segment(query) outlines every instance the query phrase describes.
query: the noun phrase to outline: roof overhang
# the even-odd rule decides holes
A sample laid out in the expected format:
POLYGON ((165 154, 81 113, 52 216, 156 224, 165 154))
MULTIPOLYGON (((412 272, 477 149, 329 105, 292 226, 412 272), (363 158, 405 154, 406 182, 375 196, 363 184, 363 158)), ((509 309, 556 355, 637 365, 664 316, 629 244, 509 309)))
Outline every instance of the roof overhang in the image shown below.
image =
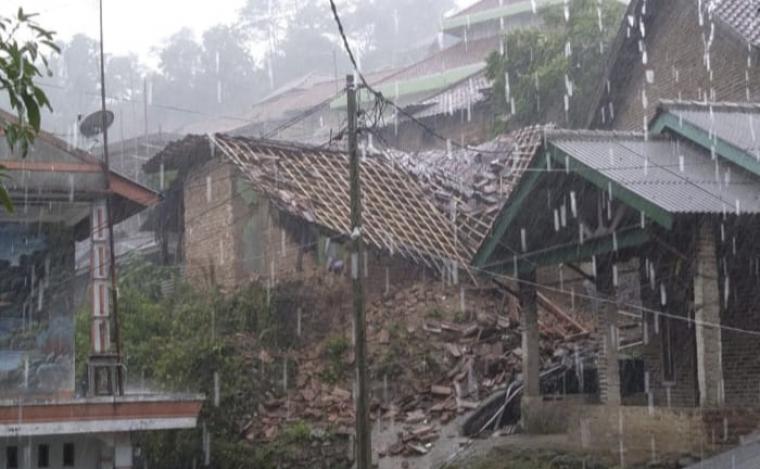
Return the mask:
POLYGON ((481 245, 474 257, 473 264, 476 268, 492 271, 501 271, 512 270, 516 273, 533 269, 537 266, 577 260, 621 248, 637 246, 648 241, 648 236, 645 229, 634 229, 621 233, 592 240, 583 244, 553 247, 537 253, 515 256, 515 264, 508 266, 500 262, 497 268, 493 268, 492 257, 501 241, 517 218, 525 203, 529 201, 543 174, 558 168, 562 168, 569 173, 577 174, 600 190, 608 193, 625 204, 639 211, 645 216, 668 230, 673 227, 673 215, 666 210, 610 179, 600 172, 586 165, 545 139, 542 151, 536 152, 528 169, 502 208, 490 233, 481 245))
MULTIPOLYGON (((467 78, 483 70, 486 65, 485 61, 450 69, 439 73, 435 73, 417 77, 394 81, 392 78, 379 85, 375 86, 375 89, 391 99, 397 100, 404 97, 442 90, 467 78)), ((330 109, 346 109, 346 98, 344 94, 330 102, 330 109)), ((374 98, 367 90, 362 89, 358 95, 362 102, 371 102, 374 98)))
MULTIPOLYGON (((11 152, 0 160, 0 168, 11 179, 3 181, 15 204, 27 206, 31 201, 35 204, 45 203, 62 205, 91 201, 111 193, 114 197, 113 216, 115 222, 119 222, 156 203, 160 200, 159 194, 151 189, 114 171, 105 171, 102 160, 83 150, 67 143, 49 132, 41 131, 36 135, 34 145, 28 156, 23 158, 11 152), (31 181, 34 187, 30 188, 26 183, 31 181)), ((18 122, 17 116, 0 109, 0 122, 18 122)), ((82 220, 69 219, 69 224, 75 224, 82 220)), ((4 139, 4 131, 0 125, 0 139, 4 139)))
POLYGON ((497 20, 500 18, 525 13, 533 12, 534 2, 537 9, 553 5, 563 4, 565 0, 525 0, 520 2, 516 2, 498 7, 469 14, 465 13, 461 13, 443 20, 443 31, 446 32, 479 23, 497 20))
POLYGON ((194 428, 204 399, 203 395, 152 394, 154 395, 128 395, 120 397, 97 397, 45 402, 32 402, 28 403, 6 402, 0 404, 0 437, 12 437, 46 435, 66 435, 88 433, 107 433, 194 428))
POLYGON ((756 175, 760 176, 760 163, 756 156, 732 144, 716 135, 680 117, 662 109, 660 108, 650 122, 650 132, 658 134, 665 132, 669 132, 689 140, 711 153, 714 152, 727 160, 756 175))
MULTIPOLYGON (((103 168, 101 164, 84 162, 80 163, 70 162, 21 160, 1 160, 0 166, 9 178, 21 180, 36 176, 42 177, 53 175, 63 177, 71 181, 69 191, 61 187, 37 187, 32 191, 8 188, 12 199, 17 206, 25 205, 31 203, 49 203, 63 205, 90 201, 103 197, 109 193, 113 195, 114 222, 119 222, 160 201, 159 194, 149 188, 113 171, 108 172, 108 190, 103 177, 103 168), (86 177, 89 184, 77 184, 86 177), (101 183, 93 185, 97 180, 101 183)), ((73 223, 80 220, 68 220, 73 223)))

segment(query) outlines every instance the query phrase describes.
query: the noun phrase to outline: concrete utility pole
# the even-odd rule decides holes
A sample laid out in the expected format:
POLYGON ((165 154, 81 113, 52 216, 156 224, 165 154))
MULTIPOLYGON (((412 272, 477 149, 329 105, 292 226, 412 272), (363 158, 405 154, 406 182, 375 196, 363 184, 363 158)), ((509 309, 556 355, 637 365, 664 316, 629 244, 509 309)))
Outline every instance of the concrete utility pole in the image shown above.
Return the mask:
POLYGON ((351 266, 354 318, 354 332, 357 391, 355 398, 356 410, 356 460, 358 469, 371 469, 371 434, 369 418, 369 399, 368 395, 366 331, 361 255, 362 255, 361 196, 359 161, 357 145, 357 109, 356 88, 353 75, 347 75, 346 82, 347 107, 348 115, 348 147, 350 168, 351 230, 351 266))
POLYGON ((110 182, 110 168, 108 138, 108 128, 106 102, 104 41, 103 18, 103 0, 99 0, 100 47, 101 121, 103 144, 103 169, 106 187, 106 212, 108 239, 109 273, 111 284, 111 309, 114 337, 116 366, 115 373, 114 394, 120 396, 124 395, 124 388, 121 350, 120 327, 118 313, 118 299, 116 269, 116 258, 114 240, 112 198, 110 182))

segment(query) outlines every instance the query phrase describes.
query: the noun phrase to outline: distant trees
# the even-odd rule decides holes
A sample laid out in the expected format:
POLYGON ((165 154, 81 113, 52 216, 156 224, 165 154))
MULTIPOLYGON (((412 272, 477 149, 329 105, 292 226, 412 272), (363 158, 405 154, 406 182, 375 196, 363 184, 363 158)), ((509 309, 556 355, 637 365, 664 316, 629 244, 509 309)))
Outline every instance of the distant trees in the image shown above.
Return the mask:
MULTIPOLYGON (((311 71, 332 76, 337 68, 341 73, 351 69, 339 39, 336 26, 327 2, 323 0, 303 0, 292 4, 282 0, 268 3, 257 0, 249 0, 241 12, 240 22, 251 40, 265 46, 267 53, 262 64, 278 83, 286 82, 311 71)), ((347 0, 338 3, 346 31, 365 69, 369 70, 402 65, 404 52, 434 43, 443 13, 454 6, 454 0, 347 0)))
POLYGON ((509 116, 509 120, 519 125, 552 121, 563 126, 574 127, 584 125, 585 109, 592 92, 600 86, 608 46, 617 30, 625 6, 617 0, 575 0, 567 6, 556 6, 548 7, 540 12, 544 24, 543 28, 516 30, 507 34, 504 42, 503 53, 495 52, 489 57, 487 72, 493 83, 494 104, 496 112, 509 116))
MULTIPOLYGON (((277 87, 312 72, 329 76, 352 70, 339 39, 329 4, 323 0, 274 0, 270 1, 248 0, 233 25, 216 25, 199 36, 188 30, 178 31, 155 49, 157 64, 153 69, 133 55, 106 55, 107 106, 116 113, 117 121, 112 129, 114 140, 140 135, 145 129, 143 106, 148 103, 148 132, 178 130, 188 123, 212 119, 216 116, 242 116, 254 103, 277 87)), ((425 51, 424 45, 433 45, 442 14, 454 5, 454 0, 340 0, 339 6, 346 29, 365 70, 401 65, 416 57, 403 53, 411 49, 425 51)), ((55 76, 41 80, 41 86, 47 93, 57 112, 46 116, 46 126, 61 136, 72 135, 79 115, 85 115, 99 108, 99 61, 97 40, 77 34, 68 41, 57 43, 62 53, 50 63, 55 76)))

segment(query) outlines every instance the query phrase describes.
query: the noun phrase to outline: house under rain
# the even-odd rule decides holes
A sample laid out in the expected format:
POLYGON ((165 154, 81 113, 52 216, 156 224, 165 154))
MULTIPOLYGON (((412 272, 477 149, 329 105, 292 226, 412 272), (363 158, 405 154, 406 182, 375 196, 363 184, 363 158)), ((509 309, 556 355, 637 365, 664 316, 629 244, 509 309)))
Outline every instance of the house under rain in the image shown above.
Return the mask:
MULTIPOLYGON (((4 140, 0 147, 0 158, 8 176, 3 182, 15 205, 15 212, 3 211, 0 217, 0 442, 6 467, 132 467, 134 453, 130 436, 135 432, 195 427, 203 396, 165 393, 133 392, 125 384, 127 371, 120 360, 117 341, 112 329, 113 317, 108 249, 106 198, 110 196, 113 221, 119 222, 158 202, 158 193, 114 171, 105 172, 102 161, 46 132, 41 132, 27 156, 23 157, 9 149, 4 140), (75 312, 90 309, 91 348, 88 363, 78 367, 75 361, 75 312), (75 270, 75 245, 76 241, 89 241, 91 254, 89 279, 83 285, 75 270), (87 384, 78 386, 77 368, 87 384)), ((15 118, 4 111, 0 116, 4 122, 15 118)))

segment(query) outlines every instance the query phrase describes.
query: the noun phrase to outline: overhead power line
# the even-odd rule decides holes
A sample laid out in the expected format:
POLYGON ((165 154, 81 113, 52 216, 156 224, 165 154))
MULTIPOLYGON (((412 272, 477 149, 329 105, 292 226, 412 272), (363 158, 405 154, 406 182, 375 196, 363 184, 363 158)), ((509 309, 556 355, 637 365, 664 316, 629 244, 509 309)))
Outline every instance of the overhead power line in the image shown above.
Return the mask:
POLYGON ((362 73, 346 36, 343 25, 336 7, 334 0, 330 0, 331 9, 343 43, 344 48, 355 71, 362 83, 362 86, 374 97, 377 102, 387 105, 419 127, 429 134, 451 146, 471 151, 475 150, 481 153, 488 154, 497 154, 501 155, 505 152, 477 149, 475 149, 470 146, 459 143, 442 135, 396 103, 371 86, 362 73))

